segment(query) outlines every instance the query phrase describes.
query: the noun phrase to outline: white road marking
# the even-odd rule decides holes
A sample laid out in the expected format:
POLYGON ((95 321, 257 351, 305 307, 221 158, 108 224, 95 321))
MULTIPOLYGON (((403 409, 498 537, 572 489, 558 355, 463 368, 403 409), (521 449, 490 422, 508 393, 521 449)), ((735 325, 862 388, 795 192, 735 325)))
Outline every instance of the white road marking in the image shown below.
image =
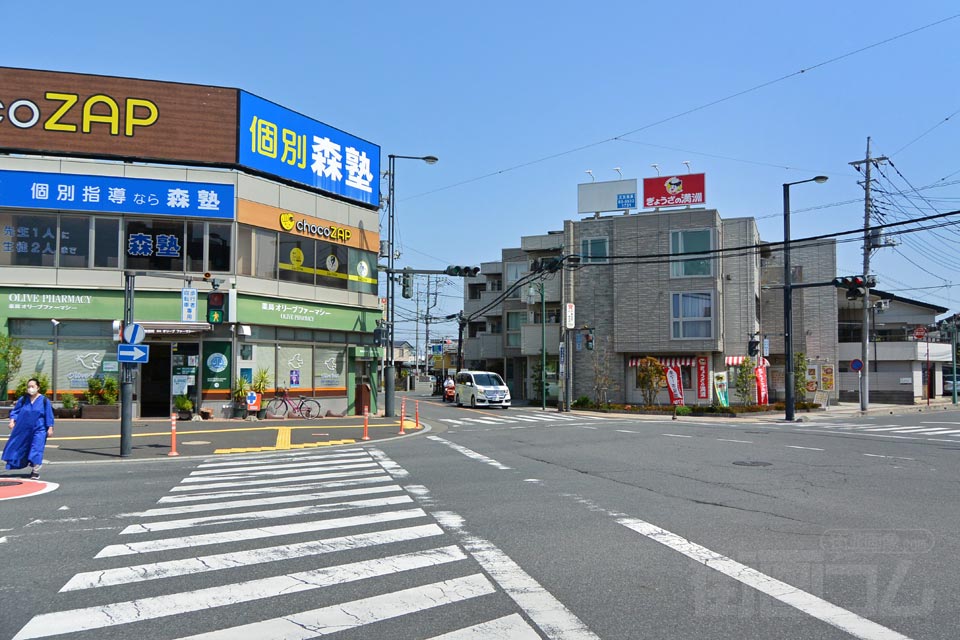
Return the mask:
POLYGON ((299 516, 304 516, 358 509, 410 503, 414 501, 408 494, 391 497, 349 501, 319 505, 311 505, 281 509, 266 510, 162 521, 130 525, 120 532, 121 535, 126 535, 203 526, 229 524, 299 516))
POLYGON ((731 439, 727 439, 717 438, 718 441, 732 442, 737 443, 748 443, 752 445, 753 441, 747 441, 731 439))
POLYGON ((372 484, 386 482, 392 482, 394 478, 383 472, 378 476, 354 479, 307 483, 277 487, 245 488, 229 491, 222 491, 210 493, 200 493, 170 496, 163 496, 157 503, 170 503, 193 502, 204 500, 235 498, 268 494, 285 493, 323 489, 339 488, 367 484, 372 484))
POLYGON ((244 474, 250 472, 261 472, 257 475, 265 475, 264 468, 269 467, 271 471, 277 471, 289 469, 311 469, 315 467, 325 467, 337 465, 349 465, 370 462, 370 457, 366 455, 356 456, 335 460, 330 460, 307 458, 295 460, 284 459, 277 462, 265 463, 261 462, 247 466, 226 468, 204 469, 191 472, 189 477, 218 476, 225 476, 235 474, 244 474))
POLYGON ((879 432, 892 431, 900 433, 908 433, 913 431, 925 429, 922 427, 911 427, 900 425, 902 426, 890 427, 885 427, 864 429, 864 431, 874 432, 875 431, 879 432))
POLYGON ((618 523, 686 556, 809 615, 863 640, 909 640, 908 637, 788 584, 782 582, 670 532, 642 520, 631 518, 618 518, 618 523))
POLYGON ((495 593, 493 585, 481 573, 348 602, 222 630, 182 638, 178 640, 234 640, 238 638, 262 640, 302 640, 347 631, 358 627, 436 607, 495 593))
POLYGON ((791 448, 805 450, 824 451, 824 449, 820 448, 811 447, 807 447, 791 445, 784 445, 788 448, 791 448))
POLYGON ((369 448, 369 453, 378 463, 381 467, 395 479, 405 478, 409 478, 409 473, 394 461, 388 457, 381 450, 374 448, 369 448))
POLYGON ((528 625, 519 614, 512 614, 507 616, 448 633, 428 639, 429 640, 538 640, 542 637, 528 625))
POLYGON ((266 476, 285 476, 324 471, 339 471, 370 468, 376 466, 376 462, 366 459, 362 462, 351 464, 343 464, 328 466, 321 464, 309 464, 287 469, 273 469, 265 471, 237 472, 225 475, 197 477, 185 477, 180 484, 202 483, 230 480, 241 480, 266 476))
POLYGON ((94 588, 160 579, 226 569, 324 554, 350 549, 355 549, 443 535, 443 530, 436 524, 402 528, 290 544, 169 561, 150 563, 75 574, 59 592, 94 588))
POLYGON ((439 437, 435 436, 427 436, 428 439, 444 444, 467 457, 487 464, 501 470, 509 470, 510 468, 497 461, 472 450, 439 437))
POLYGON ((98 558, 145 553, 257 539, 357 526, 362 526, 415 518, 425 517, 426 513, 421 509, 417 508, 357 516, 266 527, 261 527, 187 536, 180 535, 170 538, 106 546, 94 558, 98 558))
POLYGON ((172 488, 170 492, 203 491, 213 489, 254 486, 259 487, 270 484, 279 484, 294 481, 301 482, 307 480, 325 480, 337 478, 349 478, 361 476, 377 475, 381 473, 381 469, 364 469, 350 471, 331 473, 308 474, 295 478, 278 478, 256 479, 228 482, 220 482, 209 484, 196 484, 188 486, 180 485, 172 488))
POLYGON ((293 450, 271 454, 270 458, 249 456, 245 454, 238 454, 236 459, 231 458, 228 462, 218 457, 216 462, 207 462, 197 465, 201 469, 240 467, 247 465, 265 465, 276 464, 287 460, 292 461, 308 459, 334 460, 355 457, 366 453, 364 449, 347 449, 334 452, 319 452, 315 450, 293 450))
POLYGON ((945 424, 957 426, 960 426, 960 422, 954 421, 921 421, 921 424, 945 424))
POLYGON ((476 423, 490 425, 497 425, 502 423, 494 419, 480 418, 465 418, 464 421, 471 423, 476 423))
POLYGON ((663 433, 665 434, 660 434, 662 435, 670 437, 687 438, 691 438, 694 436, 677 434, 663 433))
MULTIPOLYGON (((468 558, 458 546, 451 546, 385 557, 290 574, 171 594, 34 616, 13 639, 22 640, 108 627, 246 602, 335 585, 463 560, 468 558)), ((247 633, 233 636, 249 638, 247 633)))
POLYGON ((863 456, 882 458, 892 459, 905 460, 914 461, 914 458, 906 457, 891 456, 875 454, 864 453, 863 456))
POLYGON ((397 492, 402 490, 400 486, 395 484, 375 487, 369 487, 321 492, 315 492, 268 498, 260 498, 190 505, 175 507, 156 508, 135 514, 124 514, 139 517, 157 517, 228 509, 291 503, 383 493, 397 492))
POLYGON ((447 422, 453 424, 459 425, 464 424, 464 422, 460 420, 455 419, 441 418, 440 420, 444 422, 447 422))
POLYGON ((640 432, 628 430, 622 430, 618 429, 615 431, 622 433, 631 433, 633 434, 638 433, 640 432))
POLYGON ((915 434, 944 435, 948 433, 958 433, 959 431, 943 428, 922 428, 920 429, 913 429, 908 433, 915 434))
POLYGON ((592 430, 596 430, 599 428, 597 427, 583 425, 580 425, 580 428, 592 430))

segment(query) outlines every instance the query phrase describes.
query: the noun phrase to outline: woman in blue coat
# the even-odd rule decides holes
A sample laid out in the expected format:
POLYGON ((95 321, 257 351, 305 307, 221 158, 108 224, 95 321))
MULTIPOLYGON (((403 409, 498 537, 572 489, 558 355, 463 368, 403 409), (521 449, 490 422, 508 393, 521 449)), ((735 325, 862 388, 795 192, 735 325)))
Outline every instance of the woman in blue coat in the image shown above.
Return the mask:
POLYGON ((51 402, 44 396, 39 395, 39 381, 32 377, 27 383, 27 394, 19 399, 10 413, 9 427, 12 431, 3 450, 2 459, 6 464, 6 469, 19 469, 29 466, 33 468, 30 478, 38 479, 43 460, 43 455, 47 437, 53 434, 54 417, 51 402))

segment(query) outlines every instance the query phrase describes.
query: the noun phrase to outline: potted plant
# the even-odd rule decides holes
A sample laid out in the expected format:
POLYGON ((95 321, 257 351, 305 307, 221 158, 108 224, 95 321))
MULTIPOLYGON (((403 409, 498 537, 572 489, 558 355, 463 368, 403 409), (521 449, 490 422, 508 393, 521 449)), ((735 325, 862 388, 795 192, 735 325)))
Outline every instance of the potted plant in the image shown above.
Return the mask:
POLYGON ((178 395, 174 397, 174 406, 177 412, 179 420, 192 420, 193 401, 186 395, 178 395))
POLYGON ((65 393, 61 395, 62 408, 58 412, 58 418, 78 418, 80 415, 80 409, 76 397, 71 393, 65 393))
POLYGON ((269 368, 259 368, 254 375, 252 383, 249 388, 259 395, 260 408, 257 413, 257 417, 262 420, 266 418, 266 402, 264 398, 265 393, 272 381, 272 376, 269 368))
POLYGON ((92 377, 88 379, 88 389, 84 394, 85 403, 81 409, 81 417, 89 419, 118 419, 120 415, 120 407, 117 403, 119 396, 119 385, 115 378, 108 377, 104 378, 92 377))
POLYGON ((234 402, 232 418, 244 418, 247 414, 247 408, 246 395, 249 389, 249 385, 246 379, 242 376, 238 376, 235 381, 233 386, 232 397, 234 402))

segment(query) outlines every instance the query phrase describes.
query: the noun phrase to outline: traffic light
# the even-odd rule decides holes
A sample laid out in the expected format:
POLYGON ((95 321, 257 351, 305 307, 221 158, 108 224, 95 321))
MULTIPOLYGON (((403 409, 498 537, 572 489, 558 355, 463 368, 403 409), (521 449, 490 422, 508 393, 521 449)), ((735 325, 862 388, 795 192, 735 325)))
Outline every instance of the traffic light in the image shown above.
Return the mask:
MULTIPOLYGON (((846 276, 833 279, 833 284, 838 287, 847 289, 846 298, 849 300, 854 300, 865 296, 867 287, 870 286, 868 278, 861 276, 846 276)), ((873 282, 875 285, 875 279, 871 278, 873 282)))
POLYGON ((383 346, 387 341, 387 328, 384 326, 377 326, 374 331, 374 346, 383 346))
POLYGON ((207 299, 207 322, 211 324, 223 324, 225 315, 226 294, 218 290, 208 292, 207 299))
POLYGON ((759 355, 760 344, 759 340, 750 340, 748 343, 748 355, 751 357, 755 357, 759 355))
POLYGON ((459 277, 475 277, 479 275, 480 269, 479 267, 451 265, 445 269, 445 274, 447 275, 459 277))
POLYGON ((412 284, 414 275, 405 269, 401 277, 402 293, 402 298, 410 299, 413 297, 412 284))
POLYGON ((594 338, 593 329, 589 329, 585 337, 586 349, 589 350, 594 350, 594 338))

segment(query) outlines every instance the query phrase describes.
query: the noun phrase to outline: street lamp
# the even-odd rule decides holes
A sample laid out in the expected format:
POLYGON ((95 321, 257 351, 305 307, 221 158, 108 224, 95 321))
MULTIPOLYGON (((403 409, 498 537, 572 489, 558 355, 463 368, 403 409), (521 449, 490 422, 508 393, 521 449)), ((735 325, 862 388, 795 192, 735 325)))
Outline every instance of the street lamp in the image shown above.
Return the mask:
POLYGON ((384 392, 385 396, 384 415, 390 417, 394 416, 395 394, 394 348, 395 338, 395 308, 394 271, 395 249, 394 243, 395 197, 395 159, 404 159, 421 160, 429 164, 435 164, 439 159, 434 156, 410 156, 389 154, 388 159, 388 174, 389 178, 388 197, 388 255, 387 284, 386 293, 388 318, 387 316, 388 341, 386 353, 386 364, 384 368, 384 392))
POLYGON ((791 244, 790 227, 790 210, 789 187, 793 185, 814 182, 821 184, 827 181, 829 177, 820 175, 809 179, 783 184, 784 251, 784 335, 786 356, 785 371, 785 420, 790 421, 795 421, 794 354, 793 344, 792 291, 792 279, 790 255, 791 244))
POLYGON ((545 412, 546 382, 546 362, 545 339, 545 296, 544 281, 531 284, 528 292, 529 298, 534 304, 536 295, 539 292, 541 306, 541 369, 540 383, 541 409, 545 412))

